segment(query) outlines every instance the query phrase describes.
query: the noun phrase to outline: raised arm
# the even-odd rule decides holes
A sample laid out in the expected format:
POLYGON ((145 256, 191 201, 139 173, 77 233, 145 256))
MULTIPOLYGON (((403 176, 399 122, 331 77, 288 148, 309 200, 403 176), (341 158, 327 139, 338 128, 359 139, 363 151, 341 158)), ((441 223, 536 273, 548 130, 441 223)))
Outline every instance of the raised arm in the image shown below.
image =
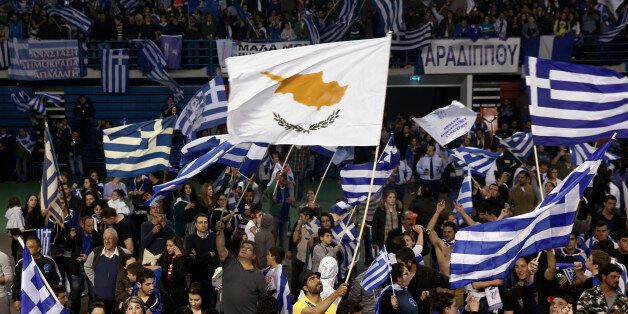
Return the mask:
POLYGON ((226 248, 224 230, 224 225, 221 221, 217 221, 215 227, 217 233, 216 238, 216 246, 218 253, 219 258, 221 262, 225 262, 224 261, 228 256, 228 251, 226 248))

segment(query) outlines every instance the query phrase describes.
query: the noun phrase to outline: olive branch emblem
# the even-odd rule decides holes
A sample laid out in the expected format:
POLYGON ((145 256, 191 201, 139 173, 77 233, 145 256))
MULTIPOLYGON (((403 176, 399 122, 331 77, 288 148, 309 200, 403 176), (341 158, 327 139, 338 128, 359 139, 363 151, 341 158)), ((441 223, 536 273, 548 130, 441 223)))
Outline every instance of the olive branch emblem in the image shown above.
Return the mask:
POLYGON ((323 120, 316 123, 310 125, 307 129, 299 125, 290 123, 284 118, 279 114, 273 111, 274 119, 278 124, 280 126, 287 130, 296 131, 296 132, 308 134, 312 131, 314 131, 326 128, 335 122, 339 116, 340 110, 335 110, 337 111, 332 112, 328 117, 323 120))

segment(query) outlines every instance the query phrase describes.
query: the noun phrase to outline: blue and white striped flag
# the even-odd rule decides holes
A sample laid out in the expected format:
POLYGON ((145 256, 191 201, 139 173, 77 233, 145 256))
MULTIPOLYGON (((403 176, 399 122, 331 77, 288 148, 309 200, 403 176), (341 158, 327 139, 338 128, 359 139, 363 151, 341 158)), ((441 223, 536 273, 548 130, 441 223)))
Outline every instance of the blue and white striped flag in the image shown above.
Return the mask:
POLYGON ((315 145, 317 146, 310 146, 310 149, 315 152, 326 157, 331 157, 334 164, 337 165, 343 162, 343 161, 350 160, 354 158, 354 147, 349 147, 343 146, 339 147, 325 146, 321 146, 315 145))
POLYGON ((327 25, 320 30, 320 42, 326 43, 339 41, 343 38, 352 25, 355 13, 358 8, 360 1, 356 0, 339 0, 342 1, 342 6, 339 15, 339 19, 334 23, 327 25))
POLYGON ((36 229, 36 234, 37 238, 39 238, 41 242, 41 254, 46 256, 50 256, 51 238, 52 231, 50 230, 52 229, 36 229))
POLYGON ((153 187, 155 194, 146 202, 147 204, 158 203, 171 192, 176 190, 181 184, 183 184, 202 171, 215 163, 226 153, 235 146, 227 141, 225 141, 212 150, 194 160, 179 171, 176 178, 170 181, 153 187))
POLYGON ((432 27, 431 23, 428 23, 415 30, 411 31, 403 31, 399 33, 393 34, 392 42, 391 46, 391 50, 396 51, 407 51, 414 50, 422 48, 431 44, 432 34, 432 27))
POLYGON ((517 132, 510 137, 503 139, 499 138, 499 142, 507 149, 516 157, 522 161, 526 160, 532 151, 534 145, 533 140, 531 133, 527 132, 517 132))
POLYGON ((170 165, 169 159, 171 150, 173 127, 175 118, 171 116, 163 119, 159 119, 106 129, 103 132, 103 146, 108 177, 117 177, 126 178, 158 171, 166 170, 170 165))
MULTIPOLYGON (((365 201, 368 195, 373 167, 373 163, 368 163, 347 165, 342 169, 340 174, 341 178, 341 185, 347 199, 348 203, 354 205, 365 201)), ((372 194, 376 193, 384 186, 399 163, 400 157, 397 149, 394 143, 394 136, 391 135, 386 147, 379 158, 376 167, 373 185, 372 194)))
POLYGON ((381 35, 387 34, 388 32, 392 32, 396 34, 405 29, 403 19, 404 11, 403 0, 371 0, 371 4, 372 6, 378 14, 378 28, 377 33, 381 35))
POLYGON ((199 157, 216 147, 221 143, 227 140, 229 136, 227 133, 222 135, 215 135, 202 137, 192 141, 187 144, 181 148, 181 164, 187 164, 191 162, 195 159, 199 157))
POLYGON ((339 261, 340 274, 346 274, 350 266, 354 254, 356 254, 357 246, 358 230, 350 214, 346 214, 344 218, 336 223, 332 228, 332 234, 335 240, 341 244, 340 251, 343 259, 339 261))
POLYGON ((35 142, 30 134, 26 134, 24 137, 20 137, 19 134, 16 138, 16 141, 25 149, 32 155, 35 146, 35 142))
POLYGON ((292 297, 291 295, 287 277, 283 271, 283 267, 280 263, 274 270, 269 266, 263 270, 263 275, 268 277, 271 274, 274 286, 276 291, 273 295, 277 300, 277 307, 280 314, 287 314, 292 313, 292 297))
POLYGON ((592 158, 579 166, 570 174, 530 213, 465 228, 456 233, 453 251, 451 258, 451 268, 450 285, 453 290, 474 282, 496 279, 504 279, 518 258, 536 253, 544 250, 563 246, 568 242, 581 196, 595 175, 605 152, 609 146, 610 141, 593 154, 592 158))
POLYGON ((268 154, 268 144, 264 143, 252 143, 245 156, 241 164, 239 169, 240 173, 247 177, 249 177, 253 174, 257 172, 261 164, 264 159, 268 154))
POLYGON ((46 124, 44 135, 44 155, 42 179, 40 194, 41 206, 42 212, 48 210, 60 225, 63 221, 62 208, 62 198, 58 181, 59 173, 58 167, 56 163, 55 154, 49 129, 46 124))
MULTIPOLYGON (((595 153, 596 149, 588 143, 580 143, 582 144, 569 145, 569 149, 572 162, 577 165, 581 164, 587 160, 595 153)), ((616 160, 620 159, 620 157, 609 152, 606 152, 604 156, 604 160, 616 160)))
POLYGON ((320 42, 320 35, 314 14, 312 14, 310 10, 305 10, 302 19, 307 29, 311 44, 319 44, 320 42))
POLYGON ((530 110, 532 129, 535 145, 563 145, 576 144, 594 141, 601 138, 610 138, 616 131, 619 138, 628 138, 628 78, 621 74, 611 70, 591 66, 551 61, 528 57, 525 64, 526 76, 530 102, 530 110))
POLYGON ((54 313, 65 314, 70 312, 59 302, 49 284, 46 280, 32 256, 29 250, 23 250, 22 267, 21 277, 20 298, 21 303, 20 306, 21 313, 54 313))
POLYGON ((16 106, 19 111, 25 112, 29 110, 32 110, 44 116, 46 112, 46 105, 48 101, 51 101, 55 106, 59 107, 61 102, 61 97, 46 93, 40 93, 33 96, 29 95, 22 87, 18 87, 17 93, 12 91, 11 97, 16 106))
POLYGON ((383 245, 378 255, 366 271, 362 281, 361 285, 366 292, 371 292, 378 287, 388 279, 390 275, 392 268, 389 263, 388 256, 385 245, 383 245))
POLYGON ((226 123, 227 111, 227 98, 225 90, 224 80, 221 76, 217 76, 207 84, 197 91, 195 95, 191 98, 186 106, 182 111, 177 120, 175 126, 175 130, 181 130, 181 133, 189 139, 195 139, 198 131, 211 128, 226 123))
POLYGON ((487 172, 491 167, 495 160, 503 154, 488 151, 473 147, 464 147, 462 146, 449 151, 451 156, 455 158, 462 166, 467 167, 475 174, 485 176, 487 172))
POLYGON ((606 31, 597 36, 597 41, 607 43, 613 41, 617 35, 621 34, 626 26, 628 26, 628 9, 625 9, 623 14, 621 18, 614 27, 612 27, 606 31))
POLYGON ((160 48, 151 40, 137 40, 136 42, 140 47, 138 54, 138 68, 145 74, 147 78, 163 85, 169 88, 173 92, 173 96, 176 101, 183 99, 183 91, 177 83, 168 73, 165 68, 166 62, 164 55, 160 48))
POLYGON ((28 111, 30 108, 29 101, 31 97, 30 96, 24 89, 18 86, 17 92, 13 91, 12 92, 11 97, 16 107, 19 111, 24 112, 28 111))
POLYGON ((31 13, 35 0, 11 0, 11 2, 12 6, 16 13, 24 14, 25 13, 31 13))
POLYGON ((129 49, 102 49, 102 69, 101 73, 102 79, 102 89, 104 93, 126 93, 129 80, 129 49))
POLYGON ((7 40, 1 40, 0 43, 0 68, 5 69, 3 68, 8 68, 10 64, 10 57, 9 50, 8 48, 9 44, 7 40))
POLYGON ((67 24, 74 26, 83 31, 87 33, 90 29, 92 24, 92 20, 88 16, 81 12, 73 8, 68 6, 56 5, 46 5, 45 9, 50 16, 58 16, 64 19, 67 24))
MULTIPOLYGON (((465 212, 470 215, 473 211, 472 192, 472 178, 470 169, 468 169, 465 175, 457 198, 457 202, 463 207, 465 212)), ((463 225, 464 221, 460 213, 456 212, 455 214, 458 225, 463 225)))
POLYGON ((119 4, 126 10, 127 10, 132 13, 133 12, 134 12, 138 4, 138 0, 119 0, 119 4))

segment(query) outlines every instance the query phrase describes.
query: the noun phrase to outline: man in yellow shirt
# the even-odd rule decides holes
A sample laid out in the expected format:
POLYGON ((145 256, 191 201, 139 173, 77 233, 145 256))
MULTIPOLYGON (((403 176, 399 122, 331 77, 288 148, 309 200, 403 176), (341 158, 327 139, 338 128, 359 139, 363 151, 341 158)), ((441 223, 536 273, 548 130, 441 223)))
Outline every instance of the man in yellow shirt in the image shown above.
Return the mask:
POLYGON ((339 286, 337 290, 333 292, 330 296, 324 299, 320 297, 320 294, 323 290, 323 286, 320 280, 320 273, 306 269, 299 275, 299 282, 301 283, 305 296, 299 299, 293 306, 293 314, 331 314, 336 313, 336 304, 333 302, 338 298, 343 297, 346 293, 348 289, 348 285, 344 283, 339 286))

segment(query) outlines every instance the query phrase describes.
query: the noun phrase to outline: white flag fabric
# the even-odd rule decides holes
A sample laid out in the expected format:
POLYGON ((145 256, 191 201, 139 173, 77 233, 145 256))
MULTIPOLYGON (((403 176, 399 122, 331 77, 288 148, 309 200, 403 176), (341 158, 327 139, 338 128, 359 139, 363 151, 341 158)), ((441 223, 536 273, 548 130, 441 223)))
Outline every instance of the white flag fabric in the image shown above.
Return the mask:
POLYGON ((477 115, 474 111, 457 101, 452 101, 452 103, 444 108, 440 108, 427 115, 422 118, 414 118, 413 120, 417 125, 421 127, 435 139, 441 146, 444 146, 453 140, 468 133, 473 125, 477 115))
POLYGON ((379 144, 387 83, 391 38, 387 36, 382 38, 332 43, 277 50, 245 56, 226 58, 230 82, 227 125, 232 142, 263 142, 273 144, 320 145, 333 146, 373 146, 379 144))

